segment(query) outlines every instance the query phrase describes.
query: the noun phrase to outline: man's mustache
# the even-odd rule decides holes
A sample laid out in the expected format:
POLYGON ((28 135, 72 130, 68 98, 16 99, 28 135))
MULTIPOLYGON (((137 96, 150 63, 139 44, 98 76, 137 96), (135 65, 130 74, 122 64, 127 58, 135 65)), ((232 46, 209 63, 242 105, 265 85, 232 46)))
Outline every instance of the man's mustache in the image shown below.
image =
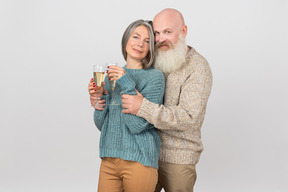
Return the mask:
POLYGON ((172 47, 172 43, 166 42, 159 42, 157 43, 156 44, 156 48, 160 48, 162 46, 167 46, 172 47))

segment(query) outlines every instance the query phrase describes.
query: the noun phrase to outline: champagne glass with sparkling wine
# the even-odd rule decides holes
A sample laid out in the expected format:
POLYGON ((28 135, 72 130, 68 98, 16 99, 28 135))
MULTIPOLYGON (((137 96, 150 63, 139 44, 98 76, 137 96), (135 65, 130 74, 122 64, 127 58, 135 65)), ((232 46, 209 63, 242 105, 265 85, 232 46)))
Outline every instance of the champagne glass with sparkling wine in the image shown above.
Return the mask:
MULTIPOLYGON (((93 65, 93 69, 94 81, 97 87, 102 87, 103 85, 105 74, 105 66, 103 65, 93 65)), ((100 106, 98 102, 99 102, 100 99, 98 98, 96 99, 96 103, 95 107, 103 107, 101 106, 100 106)), ((97 97, 99 97, 101 95, 100 90, 101 89, 97 89, 96 93, 97 97)))
MULTIPOLYGON (((108 105, 121 105, 117 103, 115 101, 115 93, 114 93, 116 85, 116 80, 109 80, 109 77, 108 80, 110 87, 112 91, 112 102, 108 105)), ((113 65, 118 66, 117 63, 109 63, 111 64, 107 64, 107 70, 109 70, 108 67, 109 66, 113 65)))

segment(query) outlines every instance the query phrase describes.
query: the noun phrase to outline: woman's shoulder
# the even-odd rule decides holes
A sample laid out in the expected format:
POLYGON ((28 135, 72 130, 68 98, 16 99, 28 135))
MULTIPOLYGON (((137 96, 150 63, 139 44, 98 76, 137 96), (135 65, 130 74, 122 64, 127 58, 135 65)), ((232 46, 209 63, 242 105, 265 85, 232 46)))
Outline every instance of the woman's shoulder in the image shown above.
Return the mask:
POLYGON ((145 70, 145 79, 149 82, 156 82, 154 83, 158 82, 157 83, 165 84, 165 79, 164 75, 160 70, 150 67, 150 68, 145 70))

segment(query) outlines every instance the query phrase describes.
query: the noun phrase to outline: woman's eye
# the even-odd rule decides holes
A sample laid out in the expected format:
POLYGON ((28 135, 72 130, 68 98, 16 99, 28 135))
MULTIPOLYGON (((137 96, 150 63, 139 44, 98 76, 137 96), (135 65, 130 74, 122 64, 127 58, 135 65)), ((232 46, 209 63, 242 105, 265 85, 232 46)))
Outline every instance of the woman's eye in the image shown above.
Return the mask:
POLYGON ((151 42, 148 40, 145 42, 149 44, 151 42))
POLYGON ((138 39, 138 36, 133 36, 134 39, 138 39))

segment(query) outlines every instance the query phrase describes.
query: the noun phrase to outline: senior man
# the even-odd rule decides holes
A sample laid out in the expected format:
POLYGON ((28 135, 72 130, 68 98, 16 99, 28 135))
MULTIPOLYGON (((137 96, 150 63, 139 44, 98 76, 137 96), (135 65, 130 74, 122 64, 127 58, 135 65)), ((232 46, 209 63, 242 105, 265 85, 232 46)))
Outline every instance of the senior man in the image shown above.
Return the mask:
POLYGON ((154 18, 153 23, 156 45, 156 55, 154 67, 160 70, 164 73, 166 80, 166 87, 164 105, 159 105, 149 101, 138 92, 137 95, 122 95, 123 113, 130 113, 142 117, 155 126, 159 131, 162 141, 159 164, 159 174, 158 183, 155 191, 160 192, 163 187, 166 192, 172 192, 179 191, 184 192, 193 191, 194 186, 196 179, 196 165, 200 158, 201 153, 203 150, 203 145, 201 139, 201 127, 203 123, 208 100, 212 86, 212 75, 210 67, 206 59, 190 46, 186 45, 185 40, 187 33, 187 29, 182 14, 177 10, 168 8, 161 11, 154 18))

